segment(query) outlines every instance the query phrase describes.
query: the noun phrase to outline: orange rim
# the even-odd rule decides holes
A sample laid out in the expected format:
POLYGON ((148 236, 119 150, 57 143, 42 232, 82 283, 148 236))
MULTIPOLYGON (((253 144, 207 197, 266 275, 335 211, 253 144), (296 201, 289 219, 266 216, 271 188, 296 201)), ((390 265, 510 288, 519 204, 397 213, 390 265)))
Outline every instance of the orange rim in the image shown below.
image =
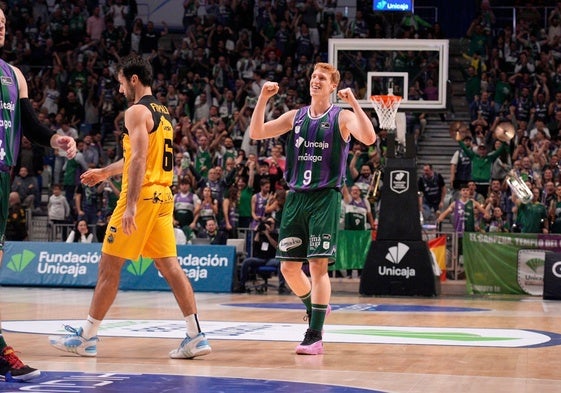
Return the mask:
POLYGON ((402 96, 388 95, 372 95, 370 100, 377 102, 382 101, 383 105, 387 107, 393 106, 394 103, 399 102, 402 100, 402 96))

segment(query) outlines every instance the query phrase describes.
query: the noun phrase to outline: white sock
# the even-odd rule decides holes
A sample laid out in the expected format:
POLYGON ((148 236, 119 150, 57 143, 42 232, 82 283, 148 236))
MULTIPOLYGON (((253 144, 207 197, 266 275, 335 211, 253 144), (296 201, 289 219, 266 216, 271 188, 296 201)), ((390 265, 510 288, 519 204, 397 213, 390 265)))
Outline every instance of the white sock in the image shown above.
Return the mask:
POLYGON ((197 316, 196 314, 192 314, 187 316, 186 315, 185 319, 187 327, 187 334, 190 338, 194 338, 196 336, 201 332, 197 316))
POLYGON ((97 335, 98 330, 100 325, 102 321, 94 318, 89 315, 88 316, 83 326, 83 331, 82 335, 85 339, 89 339, 97 335))

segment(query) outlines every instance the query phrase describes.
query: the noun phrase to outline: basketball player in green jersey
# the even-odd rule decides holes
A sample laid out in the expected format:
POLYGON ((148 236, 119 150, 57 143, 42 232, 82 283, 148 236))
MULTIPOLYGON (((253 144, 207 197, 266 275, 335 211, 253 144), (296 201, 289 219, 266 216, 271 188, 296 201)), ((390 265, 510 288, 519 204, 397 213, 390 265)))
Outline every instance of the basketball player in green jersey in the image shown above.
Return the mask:
POLYGON ((331 64, 317 63, 311 76, 309 89, 311 98, 311 104, 297 110, 291 110, 268 122, 264 121, 267 101, 280 90, 276 82, 266 82, 262 88, 250 124, 250 136, 254 139, 274 138, 287 133, 285 178, 289 188, 281 221, 278 256, 281 260, 281 270, 290 288, 305 304, 309 322, 309 327, 301 344, 296 347, 296 354, 317 355, 323 353, 322 332, 325 319, 328 312, 331 293, 328 265, 334 262, 336 251, 336 241, 341 203, 341 189, 343 185, 351 136, 366 145, 372 145, 377 139, 371 120, 359 105, 350 88, 340 90, 337 94, 342 101, 350 105, 352 111, 333 105, 330 98, 339 84, 340 74, 331 64), (302 270, 303 261, 309 261, 311 282, 302 270))
MULTIPOLYGON (((73 158, 76 153, 76 144, 73 138, 57 134, 43 125, 39 120, 28 96, 28 87, 26 79, 21 70, 0 59, 0 265, 3 257, 5 233, 9 209, 9 196, 11 187, 11 170, 17 163, 22 135, 37 144, 65 151, 68 158, 73 158)), ((12 347, 7 345, 0 327, 0 381, 28 381, 41 375, 40 371, 24 364, 16 354, 12 347)), ((0 9, 0 47, 4 47, 6 35, 6 18, 4 11, 0 9)))

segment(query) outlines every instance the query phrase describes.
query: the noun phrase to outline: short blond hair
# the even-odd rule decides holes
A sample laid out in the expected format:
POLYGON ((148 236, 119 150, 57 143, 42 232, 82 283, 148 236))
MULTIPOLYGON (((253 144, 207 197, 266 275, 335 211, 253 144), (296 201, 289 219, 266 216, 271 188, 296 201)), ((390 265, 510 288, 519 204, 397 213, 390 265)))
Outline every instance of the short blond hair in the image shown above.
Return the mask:
POLYGON ((331 79, 331 80, 334 84, 339 85, 340 79, 340 74, 338 70, 335 67, 328 63, 324 63, 320 62, 314 66, 314 71, 319 69, 320 70, 325 72, 330 75, 331 79))

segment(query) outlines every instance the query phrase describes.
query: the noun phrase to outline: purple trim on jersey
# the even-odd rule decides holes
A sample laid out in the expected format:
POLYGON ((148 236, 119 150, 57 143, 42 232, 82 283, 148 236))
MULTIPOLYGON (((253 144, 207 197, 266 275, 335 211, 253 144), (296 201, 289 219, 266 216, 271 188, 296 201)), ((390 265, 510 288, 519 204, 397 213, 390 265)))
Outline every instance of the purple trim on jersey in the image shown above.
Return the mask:
POLYGON ((363 200, 362 198, 358 200, 352 199, 350 203, 348 204, 357 207, 359 207, 367 209, 366 203, 364 199, 363 200))
POLYGON ((185 205, 189 205, 192 209, 186 209, 192 211, 194 207, 194 193, 190 192, 186 194, 180 192, 175 195, 175 199, 174 204, 176 205, 176 209, 178 208, 176 204, 180 204, 179 209, 180 211, 185 205))
POLYGON ((7 172, 16 164, 18 158, 22 136, 22 132, 20 120, 16 114, 19 114, 18 105, 19 91, 17 78, 14 71, 7 62, 0 59, 0 109, 2 124, 0 124, 0 171, 7 172), (6 130, 6 124, 10 125, 6 130))
POLYGON ((329 188, 341 188, 346 172, 349 143, 343 140, 338 126, 339 114, 343 109, 332 104, 328 110, 320 116, 312 117, 310 113, 310 106, 300 108, 296 114, 293 125, 293 141, 292 146, 286 146, 293 150, 293 158, 297 160, 298 164, 290 165, 292 171, 286 173, 288 186, 291 190, 298 191, 317 190, 329 188), (314 181, 310 184, 299 184, 302 179, 298 176, 307 171, 313 172, 314 181), (310 159, 301 159, 301 157, 313 158, 319 156, 323 159, 318 163, 310 159), (312 170, 320 166, 319 180, 314 178, 319 175, 312 170), (304 138, 300 134, 305 134, 304 138))
MULTIPOLYGON (((263 196, 260 191, 259 193, 255 194, 256 195, 255 206, 255 215, 258 217, 265 217, 265 212, 268 199, 268 196, 263 196)), ((254 230, 258 227, 259 223, 260 222, 253 219, 250 225, 250 229, 254 230)))
POLYGON ((455 201, 453 212, 454 222, 454 229, 456 233, 464 233, 465 225, 465 211, 467 202, 463 202, 459 199, 455 201))
POLYGON ((264 217, 265 215, 265 211, 268 198, 268 196, 264 196, 260 193, 256 193, 256 200, 255 213, 257 216, 264 217))

